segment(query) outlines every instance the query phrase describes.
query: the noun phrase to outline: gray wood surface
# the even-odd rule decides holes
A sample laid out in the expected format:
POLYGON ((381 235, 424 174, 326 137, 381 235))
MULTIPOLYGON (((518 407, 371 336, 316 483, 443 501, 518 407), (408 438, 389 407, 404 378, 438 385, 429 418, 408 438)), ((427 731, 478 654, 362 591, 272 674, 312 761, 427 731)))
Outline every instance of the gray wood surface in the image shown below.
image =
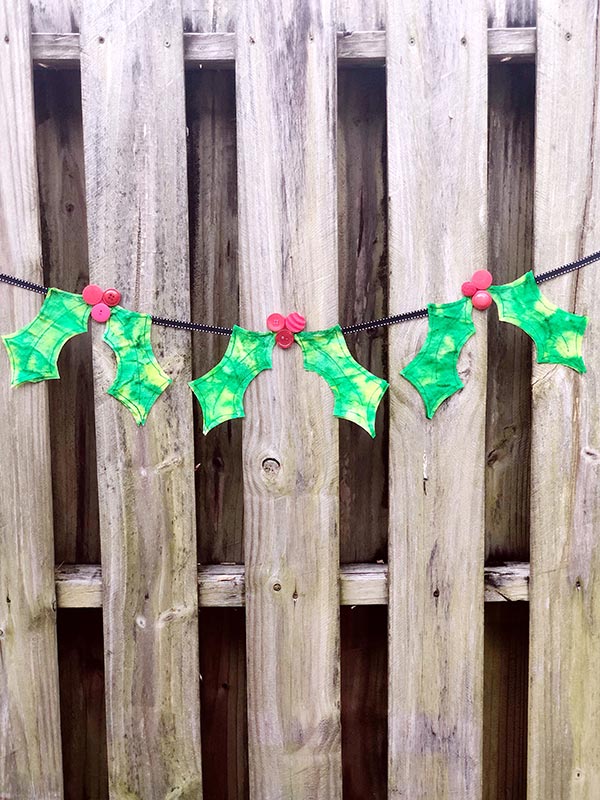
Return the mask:
MULTIPOLYGON (((477 333, 466 345, 458 367, 466 387, 440 408, 432 421, 425 420, 421 396, 398 373, 419 349, 426 331, 425 319, 390 331, 391 420, 390 429, 389 652, 389 798, 434 798, 438 800, 480 800, 482 789, 483 591, 484 519, 484 469, 486 318, 474 311, 477 333)), ((419 0, 388 2, 387 56, 390 308, 399 309, 421 308, 427 301, 445 302, 460 298, 460 285, 475 270, 486 266, 487 80, 487 33, 484 9, 477 0, 464 0, 444 8, 436 7, 434 17, 419 0)))
MULTIPOLYGON (((561 307, 590 317, 583 348, 589 372, 582 376, 563 366, 534 364, 532 422, 531 553, 528 796, 548 800, 591 800, 597 795, 600 778, 600 740, 597 734, 600 685, 598 662, 600 655, 600 552, 598 536, 600 521, 600 392, 599 368, 600 340, 597 313, 600 273, 596 264, 543 285, 543 294, 561 307)), ((598 21, 600 11, 597 0, 564 0, 559 3, 543 0, 538 3, 538 59, 536 105, 535 241, 534 262, 539 272, 599 249, 600 233, 598 206, 600 199, 598 121, 600 70, 598 59, 598 21)))
MULTIPOLYGON (((338 521, 338 439, 330 390, 319 377, 302 369, 301 354, 295 345, 287 351, 275 347, 272 372, 262 373, 246 393, 246 410, 253 423, 244 423, 244 489, 250 790, 253 800, 305 799, 321 796, 334 800, 341 797, 341 766, 339 690, 338 521)), ((336 97, 335 19, 330 1, 312 0, 296 4, 275 0, 267 5, 256 0, 244 3, 237 24, 236 92, 237 102, 241 325, 263 330, 268 313, 298 311, 306 316, 309 329, 318 330, 336 323, 338 311, 336 175, 336 97)))
MULTIPOLYGON (((38 169, 39 173, 45 284, 80 293, 89 282, 87 242, 87 230, 80 80, 76 71, 38 70, 35 79, 38 169)), ((60 380, 48 384, 50 415, 55 558, 57 563, 99 563, 100 547, 91 339, 88 335, 73 338, 63 349, 59 359, 60 380)))
MULTIPOLYGON (((190 376, 191 344, 187 333, 163 329, 153 331, 154 351, 174 383, 152 409, 148 426, 139 429, 129 411, 103 392, 114 379, 114 358, 101 339, 102 326, 93 328, 99 495, 104 593, 104 624, 110 793, 112 798, 201 798, 200 728, 193 439, 192 398, 186 383, 190 376)), ((115 286, 122 292, 124 306, 165 316, 190 317, 186 189, 186 138, 181 7, 177 1, 120 0, 104 7, 90 0, 82 11, 82 97, 91 280, 104 287, 115 286)))
MULTIPOLYGON (((2 345, 0 355, 0 447, 3 485, 0 494, 0 797, 39 800, 60 800, 63 795, 59 706, 50 449, 47 387, 33 384, 10 388, 8 355, 2 345)), ((25 0, 1 0, 0 5, 0 74, 2 82, 2 103, 0 111, 0 270, 37 282, 42 282, 41 246, 30 42, 29 3, 25 0)), ((41 306, 41 296, 3 285, 0 291, 0 333, 11 333, 32 320, 41 306)))

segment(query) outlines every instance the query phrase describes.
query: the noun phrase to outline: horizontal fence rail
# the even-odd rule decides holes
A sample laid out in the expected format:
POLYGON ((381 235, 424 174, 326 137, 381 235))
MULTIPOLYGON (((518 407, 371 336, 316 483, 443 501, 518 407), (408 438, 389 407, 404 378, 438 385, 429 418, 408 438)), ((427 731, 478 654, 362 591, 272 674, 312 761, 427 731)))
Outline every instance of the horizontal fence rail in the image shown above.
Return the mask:
MULTIPOLYGON (((349 564, 341 566, 339 576, 340 606, 388 605, 388 564, 349 564)), ((220 564, 216 565, 199 565, 198 573, 199 604, 203 607, 241 607, 245 605, 245 566, 238 564, 220 564)), ((56 595, 59 608, 102 608, 102 571, 99 565, 72 564, 56 567, 56 595)), ((529 564, 525 562, 508 562, 501 565, 484 567, 485 602, 502 602, 529 601, 529 564)))
MULTIPOLYGON (((187 67, 203 66, 226 68, 233 68, 235 61, 235 33, 186 33, 184 37, 184 58, 187 67)), ((385 65, 386 37, 385 31, 356 31, 338 34, 338 65, 343 66, 362 66, 366 67, 381 66, 385 65)), ((491 62, 516 61, 534 61, 536 52, 536 28, 489 28, 488 33, 488 57, 491 62)), ((62 34, 34 33, 32 37, 32 53, 34 62, 37 66, 59 68, 77 68, 80 58, 79 34, 74 33, 62 34)))

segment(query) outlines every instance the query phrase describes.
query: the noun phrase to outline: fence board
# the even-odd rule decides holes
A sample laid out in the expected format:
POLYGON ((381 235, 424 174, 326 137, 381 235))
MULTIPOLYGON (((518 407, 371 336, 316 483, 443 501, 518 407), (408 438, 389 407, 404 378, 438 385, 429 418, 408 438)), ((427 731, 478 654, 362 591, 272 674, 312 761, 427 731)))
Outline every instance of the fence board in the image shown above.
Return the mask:
MULTIPOLYGON (((273 373, 262 373, 250 388, 245 401, 253 422, 244 427, 244 473, 250 793, 255 800, 325 797, 335 800, 341 796, 338 591, 338 440, 330 392, 317 375, 303 372, 300 353, 297 347, 285 352, 275 347, 273 373)), ((241 317, 243 326, 263 330, 268 313, 300 310, 315 330, 335 324, 338 312, 336 194, 336 35, 332 4, 326 0, 307 0, 299 5, 277 0, 267 5, 256 0, 244 3, 237 24, 236 86, 238 133, 241 317)))
MULTIPOLYGON (((488 331, 488 380, 486 434, 486 556, 491 563, 529 557, 529 506, 531 391, 531 342, 518 328, 499 322, 495 311, 490 317, 488 331)), ((488 195, 489 201, 489 267, 497 284, 511 281, 531 268, 533 239, 533 167, 535 71, 533 65, 490 64, 488 195)), ((526 623, 526 616, 508 611, 487 614, 485 627, 484 734, 484 799, 491 800, 501 797, 524 797, 527 732, 527 686, 528 630, 513 631, 512 626, 526 623)))
MULTIPOLYGON (((8 360, 2 347, 2 379, 0 383, 0 445, 3 485, 0 508, 0 797, 60 800, 63 790, 61 759, 55 601, 50 452, 47 393, 45 387, 31 385, 10 389, 8 377, 8 360)), ((0 5, 0 74, 2 78, 2 110, 0 117, 0 269, 39 283, 42 279, 41 251, 28 1, 1 0, 0 5)), ((41 297, 4 286, 0 306, 0 331, 10 333, 30 321, 39 310, 41 297)))
MULTIPOLYGON (((235 131, 235 84, 233 72, 202 70, 187 76, 187 117, 189 132, 189 155, 192 288, 192 319, 209 320, 218 325, 229 326, 238 319, 237 208, 237 173, 235 131)), ((243 502, 241 441, 243 428, 236 420, 219 426, 208 436, 203 436, 199 407, 196 407, 196 485, 198 528, 198 556, 201 563, 243 562, 243 502)), ((228 343, 227 336, 196 335, 193 339, 193 375, 201 375, 209 365, 218 363, 228 343)))
MULTIPOLYGON (((39 174, 45 283, 79 293, 89 282, 81 110, 81 87, 78 73, 74 71, 39 70, 35 77, 38 169, 39 174)), ((90 336, 74 337, 62 351, 59 360, 60 380, 49 382, 49 393, 54 523, 54 547, 56 563, 98 563, 100 559, 100 543, 93 396, 93 383, 90 336)))
MULTIPOLYGON (((531 557, 532 561, 528 797, 551 800, 595 797, 600 780, 600 741, 597 734, 600 691, 598 664, 600 657, 600 550, 597 543, 600 520, 600 382, 598 376, 600 338, 594 312, 585 337, 584 356, 590 370, 584 377, 560 366, 534 366, 533 384, 532 441, 531 557)), ((569 261, 599 248, 600 234, 598 207, 600 200, 598 122, 600 67, 598 63, 598 20, 600 11, 597 1, 564 0, 559 3, 543 0, 538 3, 538 48, 536 145, 535 262, 539 270, 569 261)), ((543 286, 544 295, 562 307, 584 315, 594 311, 600 288, 600 270, 594 265, 543 286)))
MULTIPOLYGON (((128 411, 103 392, 115 376, 112 354, 100 340, 102 330, 96 326, 94 353, 97 440, 104 591, 104 616, 110 796, 115 797, 163 798, 168 795, 194 799, 201 797, 197 595, 191 399, 188 387, 191 351, 188 333, 160 329, 152 333, 156 354, 175 382, 151 411, 151 425, 138 429, 128 411)), ((102 6, 90 0, 82 8, 82 92, 91 280, 105 287, 114 285, 122 291, 125 305, 164 316, 189 317, 188 237, 185 170, 186 158, 181 7, 178 1, 121 0, 102 6)))
MULTIPOLYGON (((362 319, 377 319, 387 314, 387 251, 385 125, 385 71, 380 69, 361 70, 350 69, 339 72, 338 139, 340 317, 343 324, 362 319)), ((343 425, 340 429, 340 541, 342 563, 383 560, 387 559, 387 397, 377 416, 377 438, 357 436, 353 425, 343 425)), ((346 337, 350 348, 361 364, 377 375, 386 375, 387 330, 383 328, 346 337)))
MULTIPOLYGON (((483 599, 482 574, 484 531, 482 482, 484 473, 486 319, 474 312, 477 334, 466 346, 459 368, 467 386, 441 408, 431 423, 426 421, 420 396, 397 374, 422 344, 425 328, 424 320, 390 331, 390 379, 392 383, 390 440, 389 644, 389 798, 480 799, 481 793, 483 599)), ((460 283, 486 264, 486 155, 487 32, 484 7, 479 2, 466 0, 432 10, 418 0, 389 1, 387 19, 390 308, 396 311, 423 306, 427 300, 449 301, 460 296, 460 283)))

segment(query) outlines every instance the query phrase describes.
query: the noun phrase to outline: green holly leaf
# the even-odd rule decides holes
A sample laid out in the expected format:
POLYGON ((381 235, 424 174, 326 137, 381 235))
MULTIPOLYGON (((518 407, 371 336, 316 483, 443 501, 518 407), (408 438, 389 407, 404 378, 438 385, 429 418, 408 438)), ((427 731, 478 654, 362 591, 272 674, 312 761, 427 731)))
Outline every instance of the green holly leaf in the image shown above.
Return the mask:
POLYGON ((155 356, 151 342, 152 319, 150 315, 127 310, 119 305, 111 309, 111 315, 107 322, 103 339, 112 349, 116 357, 117 367, 115 381, 107 391, 129 409, 138 425, 142 425, 146 422, 150 409, 172 381, 162 369, 155 356))
POLYGON ((587 323, 587 317, 565 311, 552 303, 542 295, 533 273, 529 271, 513 282, 498 286, 492 286, 488 289, 497 305, 500 320, 514 325, 525 331, 533 340, 536 346, 538 362, 564 364, 579 372, 587 372, 582 356, 582 342, 587 323))
POLYGON ((341 327, 337 325, 329 329, 315 332, 301 332, 295 337, 303 352, 304 369, 318 373, 327 383, 334 394, 334 416, 350 420, 366 430, 371 436, 375 437, 375 419, 377 408, 388 386, 386 381, 375 376, 359 364, 350 354, 341 327))
POLYGON ((457 370, 457 364, 462 349, 467 340, 475 333, 475 327, 471 319, 472 305, 470 298, 465 297, 458 301, 444 304, 428 304, 429 327, 425 341, 418 354, 400 373, 404 377, 413 385, 422 396, 425 406, 427 418, 432 418, 441 403, 464 386, 457 370))
POLYGON ((189 384, 200 404, 203 415, 203 433, 207 433, 216 426, 231 419, 245 417, 243 400, 246 389, 250 383, 261 371, 272 368, 272 351, 276 340, 272 332, 253 332, 234 325, 227 349, 221 361, 206 374, 196 379, 189 384))
POLYGON ((86 331, 91 308, 79 295, 51 288, 47 293, 39 312, 30 323, 16 332, 2 337, 11 364, 11 385, 16 386, 22 383, 40 381, 60 378, 57 362, 61 349, 69 339, 86 331))

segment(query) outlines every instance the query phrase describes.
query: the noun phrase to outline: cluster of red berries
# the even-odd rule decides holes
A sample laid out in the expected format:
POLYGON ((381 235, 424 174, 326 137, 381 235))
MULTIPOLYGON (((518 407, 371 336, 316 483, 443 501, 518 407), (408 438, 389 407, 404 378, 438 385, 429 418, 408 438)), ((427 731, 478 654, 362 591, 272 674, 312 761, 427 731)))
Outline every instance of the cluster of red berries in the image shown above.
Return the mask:
POLYGON ((492 304, 492 297, 487 290, 492 284, 493 280, 491 273, 487 270, 483 269, 473 273, 471 280, 463 283, 461 288, 464 296, 471 297, 473 306, 479 310, 485 310, 492 304))
POLYGON ((268 329, 276 334, 276 342, 281 348, 286 349, 290 347, 294 341, 294 334, 303 331, 306 325, 306 321, 304 317, 297 312, 292 312, 286 317, 278 313, 271 313, 267 319, 267 325, 268 329))
POLYGON ((119 304, 121 299, 121 295, 119 291, 113 288, 104 291, 100 286, 92 284, 85 287, 82 293, 82 297, 87 304, 92 306, 91 315, 95 321, 104 323, 108 320, 111 314, 111 308, 119 304))

